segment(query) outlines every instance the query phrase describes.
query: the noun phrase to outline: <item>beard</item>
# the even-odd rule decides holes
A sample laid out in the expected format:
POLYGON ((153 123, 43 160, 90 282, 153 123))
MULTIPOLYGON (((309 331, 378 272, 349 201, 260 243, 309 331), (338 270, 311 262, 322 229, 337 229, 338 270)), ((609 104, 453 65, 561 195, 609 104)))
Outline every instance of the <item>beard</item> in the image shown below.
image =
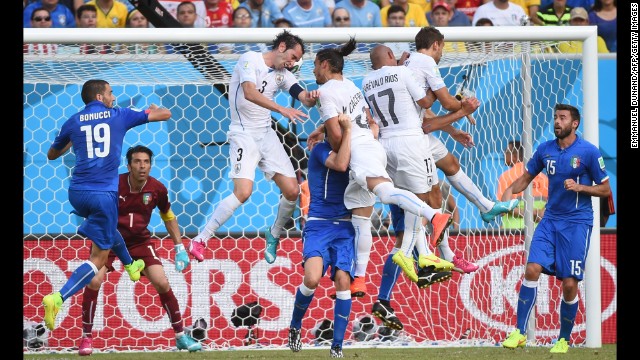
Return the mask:
POLYGON ((556 137, 556 138, 561 140, 565 138, 571 134, 571 129, 558 128, 554 128, 554 133, 556 137))

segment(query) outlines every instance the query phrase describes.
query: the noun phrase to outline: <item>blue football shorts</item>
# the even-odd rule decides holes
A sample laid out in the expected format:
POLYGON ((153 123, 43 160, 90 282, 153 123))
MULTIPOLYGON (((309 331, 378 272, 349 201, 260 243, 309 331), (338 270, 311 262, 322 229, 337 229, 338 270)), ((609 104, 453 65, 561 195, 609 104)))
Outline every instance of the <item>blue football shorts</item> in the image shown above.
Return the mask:
POLYGON ((339 269, 349 273, 352 279, 355 266, 355 250, 354 245, 355 231, 350 220, 337 221, 333 220, 317 220, 313 219, 307 221, 302 234, 303 246, 303 262, 312 257, 321 257, 323 260, 323 275, 331 265, 331 280, 334 280, 336 271, 339 269))

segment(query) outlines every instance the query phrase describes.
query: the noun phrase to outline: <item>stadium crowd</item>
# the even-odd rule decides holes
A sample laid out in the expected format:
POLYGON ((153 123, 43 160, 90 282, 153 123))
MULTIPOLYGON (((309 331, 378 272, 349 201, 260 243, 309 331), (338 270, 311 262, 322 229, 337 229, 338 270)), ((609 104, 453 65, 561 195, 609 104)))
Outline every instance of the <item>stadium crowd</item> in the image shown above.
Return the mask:
MULTIPOLYGON (((604 53, 617 51, 617 0, 394 0, 203 0, 161 1, 184 27, 344 27, 391 27, 402 26, 411 27, 438 26, 564 26, 597 25, 599 38, 598 51, 604 53), (179 9, 190 9, 190 14, 180 14, 179 9), (187 7, 183 3, 193 3, 187 7)), ((153 27, 128 0, 24 0, 23 23, 24 28, 50 27, 57 28, 94 27, 102 28, 153 27)), ((58 52, 56 47, 28 44, 23 49, 24 54, 42 54, 58 52)), ((98 53, 120 53, 128 51, 141 52, 140 46, 133 49, 112 48, 102 49, 98 53)), ((557 48, 561 52, 582 52, 581 43, 557 48)), ((211 53, 226 53, 224 48, 210 47, 211 53)), ((161 52, 157 47, 151 47, 150 53, 161 52)))

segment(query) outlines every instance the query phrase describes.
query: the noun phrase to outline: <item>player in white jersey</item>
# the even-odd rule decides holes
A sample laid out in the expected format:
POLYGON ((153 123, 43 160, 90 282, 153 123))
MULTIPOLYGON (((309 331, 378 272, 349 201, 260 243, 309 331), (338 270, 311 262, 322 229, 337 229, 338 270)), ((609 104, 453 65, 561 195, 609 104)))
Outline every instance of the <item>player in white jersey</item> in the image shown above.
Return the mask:
POLYGON ((265 258, 268 263, 274 263, 281 230, 294 211, 299 193, 299 187, 291 162, 275 132, 271 127, 271 111, 278 112, 295 123, 307 117, 305 113, 297 109, 284 107, 274 102, 273 98, 279 90, 288 91, 292 97, 309 107, 314 106, 318 95, 318 90, 305 91, 298 83, 295 77, 289 70, 304 54, 304 44, 301 39, 285 30, 274 38, 272 50, 266 53, 248 52, 240 56, 234 69, 229 88, 229 100, 231 120, 228 136, 230 147, 231 169, 230 173, 234 186, 233 193, 221 200, 203 229, 191 242, 189 252, 199 261, 203 260, 206 241, 213 236, 216 230, 231 217, 234 211, 249 198, 252 192, 256 166, 263 171, 267 179, 273 180, 282 192, 275 222, 271 227, 265 230, 266 245, 265 258))
MULTIPOLYGON (((444 37, 436 27, 423 27, 415 37, 416 47, 416 52, 412 52, 404 64, 414 72, 420 84, 424 86, 425 90, 431 90, 444 109, 451 111, 458 111, 462 106, 460 101, 450 94, 441 76, 437 65, 441 58, 444 45, 444 37)), ((429 133, 425 136, 429 138, 429 145, 437 167, 443 171, 452 186, 462 194, 480 210, 482 220, 488 223, 500 214, 512 211, 518 204, 518 199, 507 202, 493 201, 486 198, 479 189, 461 168, 459 161, 432 132, 434 128, 425 121, 424 131, 429 133)), ((448 245, 448 232, 445 232, 444 237, 435 239, 446 239, 447 241, 436 242, 443 258, 454 263, 456 269, 465 270, 456 265, 456 259, 464 268, 477 269, 475 264, 465 264, 469 262, 464 259, 454 258, 454 254, 448 245)), ((448 125, 442 129, 447 132, 456 140, 468 147, 474 144, 469 134, 448 125)), ((442 198, 438 184, 434 184, 429 194, 428 204, 435 208, 441 208, 442 198)))
MULTIPOLYGON (((323 49, 317 53, 314 63, 314 74, 317 82, 320 86, 320 97, 317 105, 323 124, 309 136, 320 131, 325 132, 333 149, 338 149, 342 140, 342 132, 337 121, 339 113, 345 113, 351 117, 353 124, 351 138, 350 182, 345 193, 345 206, 353 212, 352 220, 356 233, 356 264, 355 279, 366 294, 366 288, 363 277, 368 263, 372 243, 371 226, 371 216, 376 195, 384 204, 394 204, 411 213, 429 219, 433 225, 437 237, 445 229, 451 216, 435 210, 422 201, 411 192, 394 187, 386 168, 387 159, 384 149, 374 136, 377 132, 377 126, 372 117, 368 106, 360 89, 342 75, 345 57, 355 49, 356 43, 353 38, 340 48, 323 49)), ((412 281, 417 282, 418 277, 413 267, 407 274, 412 281)))
MULTIPOLYGON (((373 111, 373 115, 379 127, 379 137, 387 155, 387 170, 396 187, 410 191, 423 201, 428 201, 428 194, 433 184, 438 184, 434 161, 429 148, 428 139, 424 135, 422 119, 419 108, 426 109, 431 107, 433 100, 429 98, 424 88, 420 86, 412 71, 404 66, 397 66, 392 49, 383 45, 377 45, 370 54, 373 71, 364 78, 362 84, 365 97, 373 111)), ((412 251, 415 246, 419 255, 418 287, 424 288, 436 282, 440 282, 450 278, 453 264, 437 257, 427 247, 425 230, 422 219, 418 216, 404 212, 404 223, 408 230, 403 232, 403 237, 396 240, 396 246, 392 251, 392 260, 406 272, 413 270, 413 260, 412 251), (405 269, 404 264, 410 264, 412 269, 405 269)), ((459 110, 440 117, 429 119, 426 123, 434 130, 438 130, 460 119, 478 109, 479 101, 474 98, 465 99, 459 110)))

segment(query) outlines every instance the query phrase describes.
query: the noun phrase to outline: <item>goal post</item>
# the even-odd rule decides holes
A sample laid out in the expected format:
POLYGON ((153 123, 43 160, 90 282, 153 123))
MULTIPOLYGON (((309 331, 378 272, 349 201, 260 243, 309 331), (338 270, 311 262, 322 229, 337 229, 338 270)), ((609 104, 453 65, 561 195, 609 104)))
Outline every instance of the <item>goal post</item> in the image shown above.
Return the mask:
MULTIPOLYGON (((88 254, 75 246, 86 244, 76 234, 78 219, 70 215, 66 194, 72 162, 71 154, 51 163, 43 157, 63 121, 82 107, 78 90, 89 78, 103 78, 113 85, 117 106, 145 107, 152 103, 171 108, 174 115, 168 123, 128 133, 124 147, 142 143, 151 147, 155 154, 152 174, 165 183, 183 235, 193 237, 204 224, 214 205, 232 191, 228 174, 228 82, 239 53, 213 53, 218 70, 202 75, 185 57, 185 50, 180 52, 88 54, 65 52, 24 54, 24 115, 25 171, 24 194, 25 321, 41 321, 38 300, 28 300, 33 293, 39 299, 64 279, 64 273, 88 254)), ((439 67, 447 86, 453 93, 464 75, 470 74, 469 87, 482 102, 475 116, 478 123, 474 128, 462 120, 455 126, 471 133, 477 146, 465 150, 442 134, 441 139, 488 198, 496 198, 497 178, 505 168, 501 157, 507 141, 519 138, 524 146, 526 162, 540 142, 552 139, 552 107, 558 102, 568 102, 582 110, 581 136, 598 147, 598 78, 597 27, 552 27, 439 27, 447 42, 468 44, 468 51, 446 50, 439 67), (582 54, 561 54, 553 51, 562 41, 582 41, 582 54), (508 51, 495 51, 496 44, 513 44, 508 51), (480 43, 492 44, 489 52, 471 46, 480 43)), ((371 261, 366 272, 371 295, 354 301, 352 320, 345 339, 367 347, 401 342, 417 346, 445 343, 460 346, 495 344, 515 326, 516 285, 522 277, 532 231, 504 230, 497 224, 483 224, 471 202, 452 190, 461 215, 460 232, 450 235, 451 246, 482 266, 476 274, 456 275, 450 281, 421 291, 401 276, 392 303, 406 330, 387 342, 380 331, 374 340, 357 341, 358 322, 371 311, 385 258, 394 241, 380 224, 376 224, 371 261)), ((283 239, 277 262, 271 266, 262 260, 264 242, 258 233, 271 222, 277 210, 278 188, 257 174, 253 195, 207 245, 213 250, 204 263, 193 262, 184 277, 171 273, 168 237, 159 217, 153 216, 150 230, 159 243, 165 267, 186 319, 185 326, 202 317, 210 325, 208 333, 212 349, 243 344, 247 332, 230 325, 236 307, 258 300, 264 311, 256 327, 261 340, 275 346, 286 346, 286 330, 292 307, 293 293, 301 281, 299 227, 300 212, 296 211, 287 239, 283 239)), ((58 44, 60 49, 85 44, 206 44, 220 47, 224 44, 270 44, 282 28, 264 28, 38 29, 25 28, 23 44, 58 44)), ((166 349, 172 335, 167 318, 153 300, 156 292, 149 286, 126 286, 116 278, 108 277, 99 299, 105 310, 97 310, 105 347, 117 349, 166 349), (141 295, 143 305, 136 304, 134 296, 106 294, 117 289, 141 295), (120 333, 124 323, 137 325, 136 332, 120 333), (138 339, 150 335, 148 343, 138 339)), ((578 345, 597 348, 602 346, 602 325, 606 320, 602 308, 599 202, 594 198, 594 224, 584 280, 578 295, 583 299, 574 335, 578 345)), ((291 28, 307 45, 298 79, 308 88, 316 86, 312 70, 316 50, 328 44, 343 44, 353 36, 360 44, 412 43, 419 28, 291 28)), ((528 335, 531 342, 547 345, 558 333, 560 287, 543 275, 536 310, 528 335)), ((317 124, 317 111, 292 101, 288 93, 275 96, 280 105, 297 107, 310 113, 309 120, 295 126, 275 113, 273 118, 300 177, 305 171, 305 138, 317 124)), ((318 340, 312 327, 333 316, 333 302, 326 299, 332 285, 325 278, 303 324, 305 345, 318 340)), ((61 327, 49 340, 49 346, 61 350, 75 346, 80 321, 76 295, 65 306, 61 327)), ((345 58, 344 75, 358 84, 371 68, 366 48, 345 58)), ((524 193, 526 229, 533 229, 533 195, 529 189, 524 193)), ((445 112, 435 103, 434 112, 445 112)))

